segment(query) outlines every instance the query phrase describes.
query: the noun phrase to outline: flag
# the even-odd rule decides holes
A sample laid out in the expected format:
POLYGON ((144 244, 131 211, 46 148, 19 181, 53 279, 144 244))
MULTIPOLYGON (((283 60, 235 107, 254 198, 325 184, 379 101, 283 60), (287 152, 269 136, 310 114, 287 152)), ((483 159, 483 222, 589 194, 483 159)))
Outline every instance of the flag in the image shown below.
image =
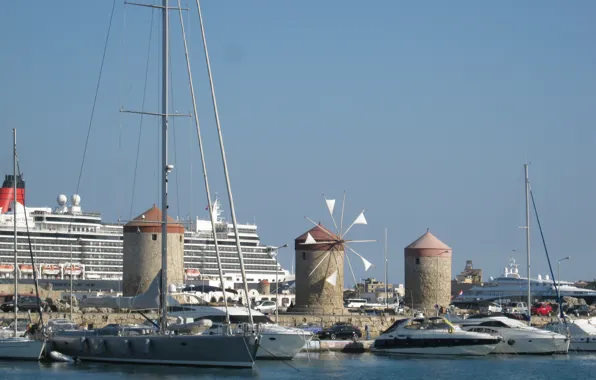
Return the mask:
POLYGON ((209 205, 207 205, 205 209, 205 210, 209 210, 209 205))
POLYGON ((463 293, 463 289, 459 291, 461 292, 458 293, 458 296, 461 296, 463 293))

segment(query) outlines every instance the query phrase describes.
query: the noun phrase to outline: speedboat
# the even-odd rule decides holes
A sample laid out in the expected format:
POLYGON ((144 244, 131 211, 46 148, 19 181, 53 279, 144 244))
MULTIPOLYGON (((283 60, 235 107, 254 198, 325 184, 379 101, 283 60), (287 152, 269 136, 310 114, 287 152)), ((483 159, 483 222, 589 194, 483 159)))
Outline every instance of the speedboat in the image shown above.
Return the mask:
POLYGON ((495 348, 492 352, 494 354, 550 354, 567 353, 569 348, 569 339, 564 335, 558 333, 529 326, 521 321, 503 316, 491 316, 477 315, 460 321, 458 324, 464 331, 482 333, 504 338, 495 348))
POLYGON ((433 317, 431 318, 409 318, 398 320, 375 340, 371 351, 379 353, 396 354, 431 355, 462 355, 483 356, 491 353, 498 344, 502 341, 501 337, 484 333, 465 331, 441 317, 433 317))
POLYGON ((566 319, 567 325, 560 321, 547 324, 544 328, 545 330, 557 332, 563 334, 569 334, 570 343, 569 350, 571 351, 586 352, 596 352, 596 317, 585 319, 571 319, 567 316, 566 319))
MULTIPOLYGON (((282 326, 274 323, 264 314, 255 310, 251 310, 257 332, 261 337, 255 359, 276 359, 291 360, 313 337, 312 333, 302 329, 282 326)), ((182 305, 179 311, 169 312, 170 316, 179 318, 181 325, 207 325, 203 322, 210 320, 212 325, 200 333, 204 335, 214 335, 223 334, 226 328, 225 323, 225 307, 190 305, 182 305)), ((249 317, 247 307, 232 306, 228 308, 230 322, 233 326, 232 333, 241 334, 249 330, 249 317)))

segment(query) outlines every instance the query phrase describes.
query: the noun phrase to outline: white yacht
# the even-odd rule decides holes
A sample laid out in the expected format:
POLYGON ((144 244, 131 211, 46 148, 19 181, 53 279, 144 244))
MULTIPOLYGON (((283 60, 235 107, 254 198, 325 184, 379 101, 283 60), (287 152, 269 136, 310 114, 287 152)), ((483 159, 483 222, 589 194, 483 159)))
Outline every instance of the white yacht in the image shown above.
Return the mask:
POLYGON ((465 331, 441 317, 434 317, 430 318, 408 318, 396 321, 392 326, 381 334, 375 341, 371 350, 378 353, 424 355, 460 355, 483 356, 491 353, 498 344, 502 341, 501 337, 483 333, 465 331))
MULTIPOLYGON (((491 302, 494 301, 501 303, 521 300, 526 301, 528 292, 528 279, 519 275, 519 270, 514 258, 510 258, 509 266, 504 269, 504 273, 500 276, 480 285, 475 285, 470 289, 453 298, 452 303, 457 306, 491 302)), ((551 278, 547 275, 544 276, 538 275, 537 278, 530 279, 531 294, 534 299, 557 301, 557 294, 551 278)), ((561 297, 567 296, 584 299, 590 304, 596 300, 596 290, 575 287, 573 283, 566 281, 558 281, 557 284, 561 297)))
POLYGON ((579 352, 596 352, 596 316, 588 319, 572 319, 566 316, 567 326, 562 322, 555 322, 547 324, 544 329, 551 331, 567 334, 567 329, 570 337, 570 345, 569 350, 579 352))
POLYGON ((569 346, 569 340, 565 335, 528 326, 526 323, 503 316, 474 316, 455 322, 465 331, 484 333, 496 336, 500 336, 504 339, 497 345, 492 353, 497 354, 564 354, 568 352, 569 346))
MULTIPOLYGON (((301 329, 282 326, 274 323, 266 316, 258 311, 251 310, 254 322, 257 326, 261 338, 256 356, 257 359, 279 359, 290 360, 313 338, 313 333, 301 329)), ((176 317, 184 323, 202 325, 204 321, 211 321, 212 326, 202 333, 206 335, 223 334, 223 325, 225 321, 225 307, 219 307, 188 305, 182 305, 170 308, 169 316, 176 317)), ((244 332, 249 326, 249 317, 247 307, 229 306, 230 323, 234 326, 235 332, 244 332)))

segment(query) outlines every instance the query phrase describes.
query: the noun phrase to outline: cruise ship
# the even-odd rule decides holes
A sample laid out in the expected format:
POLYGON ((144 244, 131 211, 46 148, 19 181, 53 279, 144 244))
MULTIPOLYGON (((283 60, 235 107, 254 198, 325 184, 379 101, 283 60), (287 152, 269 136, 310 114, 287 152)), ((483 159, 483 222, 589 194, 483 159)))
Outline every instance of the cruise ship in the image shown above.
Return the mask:
MULTIPOLYGON (((464 291, 460 294, 452 299, 452 304, 460 306, 491 302, 499 302, 526 301, 528 292, 528 278, 520 276, 517 262, 511 257, 508 267, 504 267, 504 273, 500 276, 482 284, 478 284, 474 286, 468 291, 464 291)), ((558 297, 552 279, 547 275, 544 276, 538 275, 537 278, 530 279, 531 295, 534 300, 555 301, 558 297)), ((560 292, 561 297, 572 297, 585 299, 590 304, 596 300, 596 291, 575 286, 572 282, 557 280, 557 286, 560 292)))
MULTIPOLYGON (((14 274, 13 222, 16 214, 18 259, 17 272, 20 279, 33 279, 33 270, 37 271, 38 277, 43 280, 72 280, 121 281, 123 273, 123 223, 103 223, 100 213, 83 212, 81 206, 81 196, 74 194, 69 205, 66 195, 58 195, 56 207, 24 207, 25 181, 17 175, 17 200, 16 213, 12 210, 14 175, 6 175, 0 194, 0 280, 12 278, 14 274), (31 265, 29 249, 29 237, 35 260, 35 268, 31 265)), ((186 283, 190 284, 202 281, 219 281, 213 234, 210 220, 202 220, 197 218, 185 232, 185 245, 184 266, 186 283)), ((256 225, 242 224, 238 227, 249 288, 255 288, 263 280, 274 283, 277 277, 280 282, 293 281, 293 276, 276 263, 276 248, 261 244, 256 225)), ((223 268, 225 287, 241 288, 242 281, 233 226, 220 217, 222 212, 219 200, 215 200, 213 210, 216 222, 216 230, 223 268)))

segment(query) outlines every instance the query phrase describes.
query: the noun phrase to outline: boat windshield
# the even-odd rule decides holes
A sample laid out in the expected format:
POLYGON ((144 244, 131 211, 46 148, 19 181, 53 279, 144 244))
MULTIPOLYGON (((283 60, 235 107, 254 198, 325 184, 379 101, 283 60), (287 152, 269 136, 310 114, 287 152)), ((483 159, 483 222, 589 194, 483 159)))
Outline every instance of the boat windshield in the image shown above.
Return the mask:
POLYGON ((424 330, 444 330, 453 329, 454 327, 450 322, 443 318, 437 317, 427 319, 425 318, 419 318, 411 320, 403 327, 407 329, 424 330))

